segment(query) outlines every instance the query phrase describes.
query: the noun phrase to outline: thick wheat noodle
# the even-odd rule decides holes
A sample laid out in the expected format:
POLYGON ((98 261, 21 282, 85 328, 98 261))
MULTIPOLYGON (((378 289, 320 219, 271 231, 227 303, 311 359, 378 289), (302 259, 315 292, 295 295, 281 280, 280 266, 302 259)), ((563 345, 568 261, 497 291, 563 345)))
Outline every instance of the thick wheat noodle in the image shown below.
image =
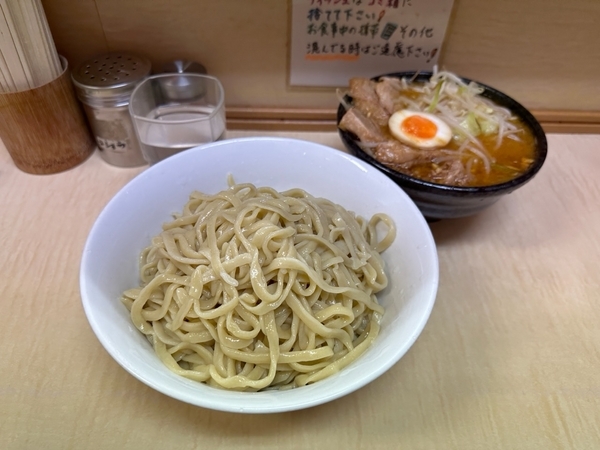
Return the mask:
POLYGON ((280 193, 270 188, 258 188, 251 184, 236 184, 230 179, 230 188, 213 195, 192 193, 181 214, 163 226, 163 230, 142 253, 140 260, 141 286, 124 292, 122 299, 129 310, 133 324, 149 339, 162 362, 176 374, 217 387, 238 390, 289 389, 318 381, 339 371, 363 353, 377 336, 384 310, 375 297, 388 283, 380 253, 392 244, 396 231, 393 221, 386 214, 376 214, 368 221, 327 200, 313 197, 299 188, 280 193))

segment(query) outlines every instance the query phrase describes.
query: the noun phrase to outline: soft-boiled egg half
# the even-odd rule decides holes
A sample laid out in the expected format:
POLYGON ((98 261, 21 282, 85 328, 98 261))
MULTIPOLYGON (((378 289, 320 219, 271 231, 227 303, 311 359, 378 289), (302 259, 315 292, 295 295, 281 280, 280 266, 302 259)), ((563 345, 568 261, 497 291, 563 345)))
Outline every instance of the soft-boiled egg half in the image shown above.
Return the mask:
POLYGON ((450 128, 443 120, 432 114, 407 110, 399 110, 391 115, 388 122, 390 131, 397 139, 406 144, 412 146, 422 149, 429 149, 441 147, 447 144, 452 138, 452 132, 450 128))

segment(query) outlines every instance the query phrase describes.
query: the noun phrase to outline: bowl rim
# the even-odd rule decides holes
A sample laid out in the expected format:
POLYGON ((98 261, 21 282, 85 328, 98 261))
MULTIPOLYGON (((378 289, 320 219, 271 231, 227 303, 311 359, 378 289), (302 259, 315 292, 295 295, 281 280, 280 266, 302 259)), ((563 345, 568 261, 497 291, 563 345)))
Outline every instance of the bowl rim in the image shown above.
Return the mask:
MULTIPOLYGON (((217 403, 203 397, 202 389, 216 389, 203 384, 192 399, 189 394, 183 393, 179 386, 166 385, 148 376, 124 359, 108 337, 95 310, 97 301, 89 296, 93 292, 92 283, 84 274, 93 267, 93 237, 99 233, 109 213, 109 209, 115 207, 119 200, 127 197, 131 194, 133 186, 152 178, 153 174, 164 172, 170 161, 186 160, 186 152, 182 152, 156 164, 137 175, 122 187, 108 202, 101 211, 92 226, 86 239, 80 264, 79 281, 82 305, 87 319, 94 333, 104 349, 119 365, 135 378, 159 393, 189 404, 209 409, 228 412, 261 414, 294 411, 326 403, 347 395, 374 381, 399 361, 413 345, 421 334, 430 317, 436 300, 439 283, 439 260, 433 236, 424 218, 410 197, 402 192, 408 202, 407 207, 414 211, 416 220, 420 222, 431 246, 425 249, 419 248, 419 252, 425 252, 430 263, 430 280, 422 285, 420 293, 425 301, 408 332, 409 336, 400 345, 396 346, 393 354, 369 372, 368 376, 359 378, 342 386, 338 383, 327 385, 328 389, 316 397, 306 397, 301 388, 285 392, 295 392, 291 400, 273 399, 273 391, 253 393, 229 391, 221 391, 229 400, 217 403), (237 401, 252 394, 255 400, 243 406, 238 406, 237 401)), ((313 150, 323 157, 323 152, 341 157, 360 170, 376 173, 379 172, 355 156, 322 144, 290 138, 270 137, 250 137, 218 141, 188 150, 187 155, 193 155, 197 158, 203 158, 201 153, 211 149, 222 152, 225 147, 235 143, 252 141, 264 144, 268 142, 278 142, 281 146, 293 143, 300 143, 305 146, 303 151, 313 150)), ((399 188, 393 181, 381 174, 382 180, 385 184, 399 188)), ((310 388, 329 381, 326 379, 305 388, 310 388)), ((184 383, 199 383, 181 377, 184 383)))
MULTIPOLYGON (((431 182, 414 177, 395 170, 388 167, 368 154, 359 146, 351 133, 340 128, 339 124, 346 111, 344 105, 340 102, 337 112, 336 123, 340 137, 344 144, 348 148, 359 157, 378 168, 403 186, 430 192, 443 192, 447 194, 459 196, 480 196, 501 195, 511 191, 525 184, 537 174, 544 163, 547 156, 548 147, 546 135, 540 123, 527 108, 513 98, 491 86, 469 78, 458 76, 465 83, 474 83, 485 89, 481 95, 509 109, 529 127, 535 137, 536 143, 535 159, 526 172, 508 181, 488 186, 455 186, 431 182)), ((382 77, 405 78, 413 78, 420 81, 429 80, 434 73, 430 71, 400 71, 375 76, 370 79, 377 82, 382 77)), ((353 98, 347 93, 343 99, 350 102, 353 98)))

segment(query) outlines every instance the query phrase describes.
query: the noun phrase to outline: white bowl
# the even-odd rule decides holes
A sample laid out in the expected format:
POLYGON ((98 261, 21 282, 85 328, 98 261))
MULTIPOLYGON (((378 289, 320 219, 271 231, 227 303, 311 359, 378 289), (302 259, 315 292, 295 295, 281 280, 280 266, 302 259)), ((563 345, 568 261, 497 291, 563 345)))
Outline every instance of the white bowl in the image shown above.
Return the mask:
POLYGON ((83 306, 91 327, 106 350, 123 368, 144 383, 162 393, 188 403, 216 410, 247 413, 267 413, 296 410, 324 403, 355 391, 380 376, 403 356, 419 336, 432 310, 438 286, 438 263, 435 245, 428 225, 416 206, 396 184, 375 168, 350 155, 315 143, 281 138, 249 138, 219 141, 177 154, 149 168, 126 185, 107 205, 97 219, 87 239, 81 263, 80 284, 83 306), (141 251, 160 230, 162 224, 170 219, 173 212, 180 211, 192 190, 214 193, 227 188, 227 174, 232 174, 237 183, 250 182, 258 186, 269 186, 281 191, 296 187, 301 188, 318 197, 325 197, 364 217, 383 211, 395 220, 398 230, 397 239, 383 254, 390 282, 388 288, 377 296, 386 309, 380 334, 370 348, 352 364, 331 377, 307 386, 285 391, 235 392, 213 388, 174 374, 159 360, 148 342, 130 321, 129 313, 119 300, 123 290, 139 285, 138 258, 141 251))

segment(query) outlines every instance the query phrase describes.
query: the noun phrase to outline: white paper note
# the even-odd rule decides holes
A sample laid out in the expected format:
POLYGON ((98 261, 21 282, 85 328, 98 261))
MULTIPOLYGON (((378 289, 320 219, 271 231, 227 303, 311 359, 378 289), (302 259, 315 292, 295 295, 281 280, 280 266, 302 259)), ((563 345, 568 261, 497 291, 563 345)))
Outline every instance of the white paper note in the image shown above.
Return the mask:
POLYGON ((369 77, 392 72, 419 70, 431 70, 438 60, 454 0, 292 0, 291 52, 290 57, 290 86, 347 86, 349 78, 356 76, 369 77))

